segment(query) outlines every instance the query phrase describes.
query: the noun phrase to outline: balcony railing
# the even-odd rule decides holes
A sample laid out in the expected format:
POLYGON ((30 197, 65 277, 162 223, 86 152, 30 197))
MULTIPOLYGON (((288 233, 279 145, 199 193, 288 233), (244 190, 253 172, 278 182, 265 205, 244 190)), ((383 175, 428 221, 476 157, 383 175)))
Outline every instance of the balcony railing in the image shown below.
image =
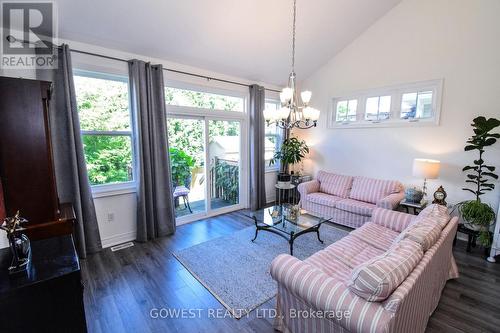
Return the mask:
POLYGON ((239 163, 238 161, 222 159, 215 157, 210 170, 211 183, 210 193, 212 199, 221 199, 232 204, 237 204, 239 201, 239 163))

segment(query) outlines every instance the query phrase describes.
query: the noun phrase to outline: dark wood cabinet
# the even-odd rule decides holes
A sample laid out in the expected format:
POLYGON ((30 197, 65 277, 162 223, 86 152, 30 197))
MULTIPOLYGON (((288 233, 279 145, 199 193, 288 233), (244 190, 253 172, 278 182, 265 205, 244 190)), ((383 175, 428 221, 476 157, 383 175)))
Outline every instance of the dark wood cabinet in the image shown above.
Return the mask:
POLYGON ((6 216, 13 216, 19 209, 21 216, 26 218, 29 222, 26 234, 32 239, 38 239, 51 236, 71 233, 73 221, 62 219, 57 191, 51 144, 49 109, 51 86, 51 82, 4 77, 0 77, 0 181, 2 185, 5 210, 6 216))
POLYGON ((0 332, 87 332, 86 325, 80 266, 71 235, 65 235, 31 242, 32 256, 32 262, 30 270, 26 273, 12 276, 8 273, 11 257, 8 248, 0 250, 0 332))

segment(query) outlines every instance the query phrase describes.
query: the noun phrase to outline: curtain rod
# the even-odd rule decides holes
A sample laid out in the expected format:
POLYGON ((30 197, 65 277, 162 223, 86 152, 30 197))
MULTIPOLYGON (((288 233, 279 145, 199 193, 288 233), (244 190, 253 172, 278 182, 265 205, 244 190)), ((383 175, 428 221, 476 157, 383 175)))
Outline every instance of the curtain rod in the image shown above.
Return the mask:
MULTIPOLYGON (((241 86, 250 87, 250 85, 239 82, 211 77, 194 73, 188 72, 172 69, 167 68, 163 68, 163 70, 180 74, 185 75, 206 79, 210 81, 210 80, 232 84, 241 86)), ((109 56, 80 50, 70 48, 71 53, 72 52, 89 55, 122 62, 129 62, 126 59, 109 56)), ((21 43, 30 44, 37 44, 35 43, 18 39, 11 35, 6 36, 6 40, 11 43, 16 41, 21 43)), ((264 87, 265 90, 280 93, 279 90, 272 89, 264 87)), ((51 43, 54 48, 60 48, 60 46, 55 45, 51 43)))
MULTIPOLYGON (((201 78, 205 79, 210 80, 242 86, 249 87, 250 85, 244 83, 228 80, 212 77, 194 73, 177 70, 163 67, 163 70, 170 72, 201 78)), ((117 61, 124 62, 128 62, 128 60, 120 58, 105 55, 74 49, 70 49, 72 52, 89 55, 117 61)), ((265 90, 279 93, 279 90, 272 89, 264 87, 265 90)))

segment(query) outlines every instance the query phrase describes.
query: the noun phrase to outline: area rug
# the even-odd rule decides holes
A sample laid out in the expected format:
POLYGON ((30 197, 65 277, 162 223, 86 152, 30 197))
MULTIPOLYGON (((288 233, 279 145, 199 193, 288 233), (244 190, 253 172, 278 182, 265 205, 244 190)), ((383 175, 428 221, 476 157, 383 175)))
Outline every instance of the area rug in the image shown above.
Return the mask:
MULTIPOLYGON (((289 253, 289 244, 284 238, 266 231, 260 231, 255 242, 250 242, 255 233, 255 227, 248 227, 232 234, 218 238, 178 251, 173 254, 198 281, 225 307, 231 312, 232 316, 239 319, 247 314, 276 295, 277 285, 270 275, 270 263, 278 254, 289 253)), ((322 224, 320 231, 320 236, 325 244, 319 242, 315 233, 310 233, 299 236, 294 242, 294 256, 300 259, 304 259, 347 235, 348 232, 327 224, 322 224)))

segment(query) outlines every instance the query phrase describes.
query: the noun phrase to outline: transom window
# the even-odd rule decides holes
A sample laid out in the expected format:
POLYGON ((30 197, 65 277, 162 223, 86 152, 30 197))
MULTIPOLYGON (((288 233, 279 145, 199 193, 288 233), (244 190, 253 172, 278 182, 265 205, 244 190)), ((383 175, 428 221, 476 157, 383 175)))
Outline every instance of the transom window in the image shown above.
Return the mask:
POLYGON ((333 98, 329 127, 350 128, 362 127, 403 126, 414 126, 415 123, 434 124, 439 124, 441 96, 443 80, 433 80, 400 85, 383 88, 378 88, 349 94, 348 97, 339 97, 333 98))
POLYGON ((338 122, 342 122, 355 121, 357 117, 357 106, 358 102, 355 98, 350 100, 344 100, 340 101, 337 103, 336 112, 336 121, 338 122))
POLYGON ((211 93, 170 87, 165 87, 165 98, 167 105, 190 107, 217 110, 243 112, 244 110, 244 98, 211 93))
POLYGON ((428 118, 432 117, 432 103, 433 91, 423 91, 421 92, 416 92, 406 93, 402 95, 401 114, 401 119, 419 119, 428 118))
POLYGON ((370 97, 366 99, 366 108, 365 119, 370 121, 379 120, 389 119, 390 117, 391 96, 379 96, 375 97, 370 97))
POLYGON ((133 158, 131 120, 129 105, 128 78, 100 73, 81 71, 76 70, 74 76, 75 89, 83 144, 90 185, 100 185, 129 182, 133 181, 133 158))

